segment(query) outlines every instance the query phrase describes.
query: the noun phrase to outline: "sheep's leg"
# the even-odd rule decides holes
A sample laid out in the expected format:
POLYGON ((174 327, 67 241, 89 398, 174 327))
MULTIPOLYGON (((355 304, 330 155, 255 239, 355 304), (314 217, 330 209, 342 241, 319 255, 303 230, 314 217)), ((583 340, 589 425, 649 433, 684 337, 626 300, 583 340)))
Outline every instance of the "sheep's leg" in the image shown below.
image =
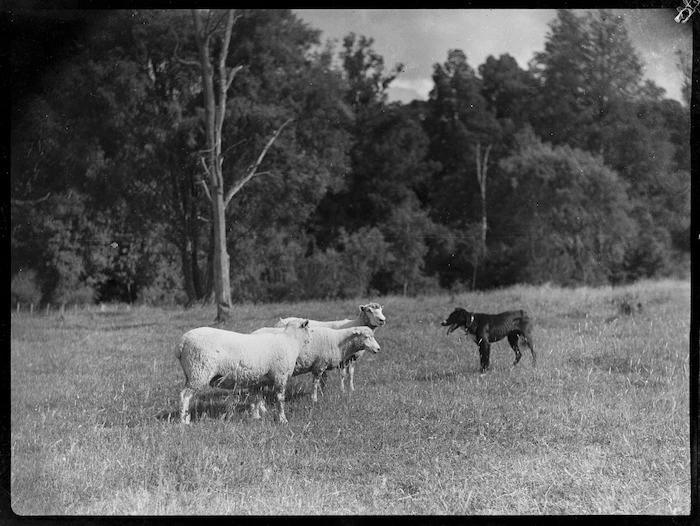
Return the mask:
POLYGON ((266 408, 264 399, 261 397, 251 404, 251 415, 253 419, 257 420, 262 418, 260 413, 264 414, 267 412, 267 408, 266 408))
POLYGON ((354 391, 355 390, 354 383, 354 373, 355 365, 354 360, 351 360, 348 364, 347 366, 349 379, 349 387, 350 391, 354 391))
POLYGON ((518 345, 519 335, 514 332, 507 334, 508 341, 512 348, 515 353, 515 360, 513 366, 517 365, 521 358, 521 352, 518 345))
POLYGON ((274 389, 277 401, 278 414, 278 418, 279 422, 285 424, 288 422, 285 413, 285 400, 286 378, 285 378, 284 382, 275 385, 274 389))
POLYGON ((265 405, 264 394, 262 389, 255 389, 252 394, 254 394, 254 399, 250 406, 251 412, 251 417, 256 420, 261 419, 261 412, 266 414, 267 410, 265 405))
POLYGON ((190 402, 196 391, 192 388, 186 385, 182 390, 180 394, 181 408, 181 412, 180 417, 181 423, 190 424, 190 409, 189 411, 190 402))
POLYGON ((341 384, 340 382, 341 390, 344 394, 345 391, 345 382, 347 374, 347 370, 346 366, 341 365, 340 370, 340 376, 341 384))
POLYGON ((325 371, 321 373, 313 373, 313 386, 311 398, 312 402, 318 402, 318 391, 319 387, 323 382, 323 376, 325 373, 325 371))

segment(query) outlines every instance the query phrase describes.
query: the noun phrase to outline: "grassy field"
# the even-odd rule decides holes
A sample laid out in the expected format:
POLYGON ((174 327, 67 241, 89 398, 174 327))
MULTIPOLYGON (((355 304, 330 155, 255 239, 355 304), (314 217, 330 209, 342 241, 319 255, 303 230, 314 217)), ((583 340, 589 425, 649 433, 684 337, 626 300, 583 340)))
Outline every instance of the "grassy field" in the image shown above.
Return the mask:
MULTIPOLYGON (((11 506, 17 515, 212 514, 686 514, 690 513, 689 366, 690 284, 666 280, 613 289, 517 287, 492 292, 410 298, 380 298, 389 324, 376 332, 382 351, 358 360, 354 394, 342 396, 336 371, 317 405, 310 402, 311 375, 294 378, 288 390, 287 426, 276 424, 273 409, 260 422, 249 419, 240 397, 225 391, 212 391, 199 398, 190 427, 178 424, 178 394, 185 380, 173 350, 183 332, 212 322, 215 309, 168 310, 140 308, 49 315, 13 313, 11 323, 11 506), (456 305, 488 313, 519 307, 530 311, 539 366, 535 369, 528 349, 517 367, 512 368, 513 353, 505 340, 492 346, 490 373, 480 376, 477 346, 456 332, 448 337, 439 323, 456 305), (642 313, 621 314, 615 300, 630 296, 643 305, 642 313)), ((358 301, 236 306, 231 329, 247 332, 289 315, 331 320, 355 315, 358 301)))

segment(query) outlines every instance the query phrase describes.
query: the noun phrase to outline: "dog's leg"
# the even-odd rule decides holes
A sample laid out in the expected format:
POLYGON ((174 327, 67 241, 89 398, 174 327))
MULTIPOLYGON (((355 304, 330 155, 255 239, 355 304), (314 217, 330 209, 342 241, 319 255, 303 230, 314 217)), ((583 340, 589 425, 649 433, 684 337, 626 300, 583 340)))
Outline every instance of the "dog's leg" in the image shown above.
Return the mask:
POLYGON ((530 337, 523 335, 522 338, 527 344, 531 351, 533 362, 533 366, 537 367, 536 366, 536 354, 531 340, 530 337))
POLYGON ((515 353, 515 360, 513 366, 517 365, 521 358, 521 352, 518 345, 519 336, 517 332, 512 332, 507 335, 508 341, 512 348, 515 353))
POLYGON ((484 374, 489 368, 490 346, 488 339, 484 338, 480 341, 479 349, 480 355, 481 373, 484 374))
POLYGON ((537 367, 536 366, 536 354, 532 343, 531 332, 531 326, 530 319, 523 310, 522 312, 521 310, 523 318, 520 325, 521 338, 527 345, 530 348, 533 360, 533 366, 537 367))

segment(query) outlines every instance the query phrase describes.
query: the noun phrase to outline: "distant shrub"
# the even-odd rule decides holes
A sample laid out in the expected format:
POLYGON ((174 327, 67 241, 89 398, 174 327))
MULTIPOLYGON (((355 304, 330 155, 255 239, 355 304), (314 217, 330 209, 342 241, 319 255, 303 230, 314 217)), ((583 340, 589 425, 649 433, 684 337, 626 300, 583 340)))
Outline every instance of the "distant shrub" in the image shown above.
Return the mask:
POLYGON ((297 264, 297 274, 299 278, 298 284, 300 299, 336 299, 345 297, 342 280, 343 272, 343 262, 339 253, 331 248, 324 251, 315 251, 307 257, 299 260, 297 264))
POLYGON ((21 270, 14 275, 11 280, 11 299, 12 305, 21 304, 39 304, 42 297, 41 288, 37 283, 36 272, 31 269, 27 270, 21 270))
POLYGON ((96 292, 94 288, 89 285, 82 283, 62 283, 51 293, 51 303, 58 305, 58 304, 75 305, 85 305, 94 303, 96 296, 96 292))
POLYGON ((390 246, 381 231, 375 227, 371 228, 364 227, 351 234, 341 228, 338 243, 338 251, 341 255, 342 267, 342 273, 339 278, 342 287, 341 291, 342 297, 362 297, 368 295, 372 278, 377 269, 381 268, 388 260, 390 256, 390 246))
POLYGON ((139 293, 137 302, 149 305, 165 306, 182 305, 187 304, 188 299, 185 291, 180 288, 175 288, 165 287, 157 280, 153 285, 143 288, 139 293))
POLYGON ((668 245, 668 233, 660 227, 651 232, 643 230, 640 236, 628 245, 624 255, 623 266, 625 277, 624 281, 629 282, 633 282, 645 278, 650 278, 662 276, 667 272, 669 264, 669 260, 666 248, 668 245))

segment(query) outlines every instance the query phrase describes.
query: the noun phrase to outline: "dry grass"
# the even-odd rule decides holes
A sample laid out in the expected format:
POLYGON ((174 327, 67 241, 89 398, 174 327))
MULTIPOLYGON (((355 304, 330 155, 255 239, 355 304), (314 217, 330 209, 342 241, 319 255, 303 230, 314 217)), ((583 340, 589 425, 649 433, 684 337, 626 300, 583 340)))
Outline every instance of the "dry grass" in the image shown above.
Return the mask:
MULTIPOLYGON (((178 394, 184 379, 172 351, 182 332, 213 320, 213 309, 165 310, 143 308, 47 317, 13 313, 11 339, 11 506, 19 515, 320 514, 689 514, 690 508, 689 403, 689 347, 690 289, 688 282, 646 282, 622 289, 565 289, 525 286, 485 293, 417 298, 382 297, 389 324, 376 332, 383 351, 358 361, 355 393, 342 397, 336 372, 319 404, 311 404, 309 375, 295 378, 288 391, 288 426, 279 426, 271 416, 252 422, 235 395, 218 390, 200 398, 190 427, 178 424, 178 394), (456 305, 487 312, 523 307, 532 314, 539 368, 533 369, 528 350, 516 368, 510 368, 513 354, 505 341, 492 345, 492 372, 479 376, 477 347, 455 333, 448 338, 439 323, 456 305), (645 307, 642 313, 620 314, 615 299, 634 296, 645 307)), ((352 316, 357 301, 237 306, 230 328, 246 332, 291 314, 326 320, 352 316)))

